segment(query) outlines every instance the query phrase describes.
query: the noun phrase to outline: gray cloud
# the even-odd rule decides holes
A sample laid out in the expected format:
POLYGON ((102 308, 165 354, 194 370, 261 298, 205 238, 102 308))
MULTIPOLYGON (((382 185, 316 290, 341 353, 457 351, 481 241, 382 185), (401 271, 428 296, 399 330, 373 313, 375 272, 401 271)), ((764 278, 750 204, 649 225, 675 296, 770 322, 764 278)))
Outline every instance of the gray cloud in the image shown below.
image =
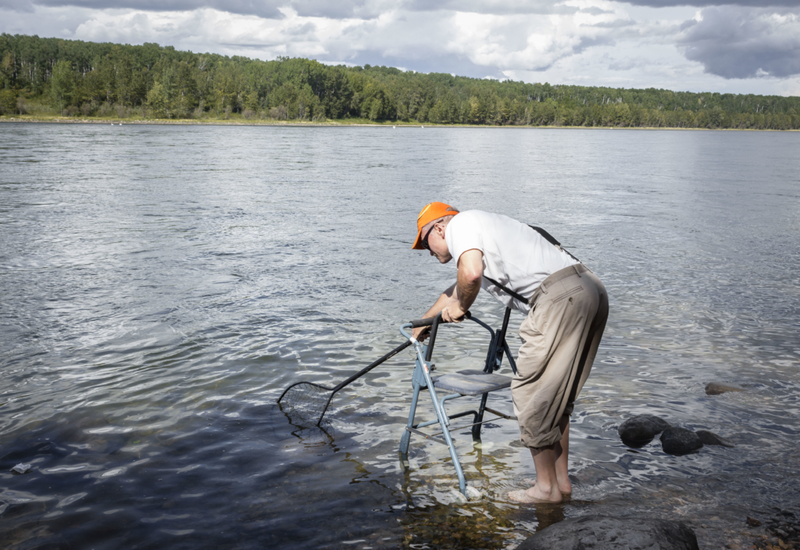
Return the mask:
POLYGON ((25 13, 29 13, 33 12, 33 7, 32 3, 28 1, 16 0, 0 0, 0 8, 3 8, 13 12, 25 13))
POLYGON ((769 7, 796 7, 800 6, 800 0, 622 0, 626 3, 638 6, 658 8, 687 6, 700 7, 723 6, 729 5, 735 6, 764 8, 769 7))
POLYGON ((627 71, 647 66, 652 63, 650 59, 634 58, 632 59, 622 59, 609 62, 608 68, 613 71, 627 71))
POLYGON ((36 6, 45 7, 73 7, 91 9, 129 9, 158 12, 169 11, 190 11, 202 8, 209 8, 240 15, 252 15, 269 19, 279 19, 284 17, 279 8, 292 8, 299 16, 328 18, 337 20, 350 18, 373 19, 390 10, 395 9, 413 12, 448 11, 466 12, 497 15, 536 14, 572 14, 578 12, 577 8, 563 5, 557 0, 341 0, 334 2, 327 0, 45 0, 0 0, 0 7, 19 12, 32 12, 36 6))
POLYGON ((166 11, 190 11, 202 8, 212 8, 220 11, 243 15, 253 15, 270 19, 278 19, 284 17, 279 8, 292 8, 301 16, 341 19, 349 18, 372 19, 391 9, 414 11, 452 11, 499 15, 532 14, 570 14, 578 12, 578 8, 566 6, 555 0, 342 0, 334 2, 327 0, 140 0, 0 0, 0 6, 17 12, 32 12, 35 6, 48 7, 74 7, 92 9, 130 9, 159 12, 166 11))
POLYGON ((406 0, 401 3, 403 8, 412 11, 437 11, 441 10, 498 15, 536 14, 572 14, 578 12, 578 8, 566 6, 555 0, 406 0))
POLYGON ((580 13, 585 13, 591 15, 596 15, 613 14, 614 12, 610 10, 604 10, 600 8, 593 6, 594 7, 584 8, 580 9, 580 13))
POLYGON ((617 29, 627 27, 635 26, 635 22, 629 20, 621 19, 617 19, 609 22, 602 22, 593 24, 588 26, 598 28, 617 29))
POLYGON ((340 19, 350 17, 358 6, 359 2, 345 1, 330 2, 325 0, 296 0, 291 3, 292 8, 294 8, 300 16, 315 17, 323 17, 336 19, 340 19))
POLYGON ((161 0, 25 0, 21 1, 11 0, 1 0, 0 6, 14 11, 27 12, 33 11, 34 6, 49 7, 72 7, 103 10, 104 9, 131 9, 156 12, 171 11, 190 11, 202 8, 210 8, 231 13, 243 15, 253 15, 270 19, 278 19, 284 16, 277 8, 289 3, 283 0, 171 0, 167 1, 161 0))
POLYGON ((686 27, 679 45, 687 59, 702 63, 706 72, 729 79, 735 78, 740 79, 761 76, 788 77, 800 73, 800 15, 789 11, 763 10, 730 7, 726 8, 707 8, 702 11, 702 20, 686 27))
POLYGON ((290 5, 300 16, 311 17, 323 17, 333 19, 358 18, 365 19, 372 19, 377 17, 389 7, 393 6, 393 3, 369 2, 366 0, 339 0, 334 2, 329 0, 286 0, 285 4, 290 5))

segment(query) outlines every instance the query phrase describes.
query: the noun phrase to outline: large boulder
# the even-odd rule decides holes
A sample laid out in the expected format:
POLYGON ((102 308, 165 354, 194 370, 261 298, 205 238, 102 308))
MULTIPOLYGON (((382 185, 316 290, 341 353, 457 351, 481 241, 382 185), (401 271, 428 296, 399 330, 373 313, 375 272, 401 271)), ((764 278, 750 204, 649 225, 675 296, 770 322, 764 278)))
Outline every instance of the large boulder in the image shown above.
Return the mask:
POLYGON ((699 550, 697 539, 693 531, 685 523, 669 520, 641 518, 616 518, 597 516, 585 516, 559 522, 538 532, 524 541, 516 550, 699 550))
POLYGON ((670 427, 669 423, 661 418, 647 414, 642 414, 630 418, 624 421, 618 428, 618 433, 623 442, 629 445, 636 446, 640 446, 649 443, 658 434, 670 427))
POLYGON ((687 454, 697 450, 703 447, 703 443, 698 435, 689 429, 677 427, 669 427, 661 435, 662 448, 665 453, 678 456, 687 454))

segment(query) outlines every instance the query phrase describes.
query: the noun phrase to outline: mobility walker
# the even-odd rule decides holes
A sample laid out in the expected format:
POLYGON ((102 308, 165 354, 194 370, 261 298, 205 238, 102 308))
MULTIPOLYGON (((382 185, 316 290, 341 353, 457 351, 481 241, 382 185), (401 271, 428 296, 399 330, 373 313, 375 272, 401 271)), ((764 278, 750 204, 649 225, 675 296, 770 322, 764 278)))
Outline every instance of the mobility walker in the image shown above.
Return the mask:
POLYGON ((506 309, 501 329, 497 331, 478 319, 467 314, 467 318, 485 328, 491 334, 484 370, 465 370, 439 376, 430 376, 436 367, 431 360, 441 319, 441 314, 434 318, 410 322, 401 326, 400 331, 414 346, 416 358, 412 379, 413 395, 407 424, 400 443, 400 454, 402 462, 407 465, 411 434, 419 435, 447 446, 458 477, 460 492, 468 498, 465 478, 451 434, 452 429, 461 429, 471 427, 473 442, 479 442, 482 423, 499 418, 513 420, 517 418, 486 407, 489 393, 510 388, 512 377, 494 373, 500 368, 504 353, 507 357, 512 370, 516 374, 516 365, 505 338, 511 312, 510 307, 506 309), (479 410, 469 410, 449 415, 446 409, 446 402, 459 398, 481 396, 479 410), (415 416, 419 398, 424 389, 430 395, 436 419, 415 423, 415 416), (413 338, 408 329, 431 325, 427 345, 413 338), (472 424, 451 428, 450 420, 472 415, 472 424), (440 428, 440 432, 428 433, 421 429, 436 425, 440 428), (488 420, 483 420, 486 412, 495 415, 488 420))

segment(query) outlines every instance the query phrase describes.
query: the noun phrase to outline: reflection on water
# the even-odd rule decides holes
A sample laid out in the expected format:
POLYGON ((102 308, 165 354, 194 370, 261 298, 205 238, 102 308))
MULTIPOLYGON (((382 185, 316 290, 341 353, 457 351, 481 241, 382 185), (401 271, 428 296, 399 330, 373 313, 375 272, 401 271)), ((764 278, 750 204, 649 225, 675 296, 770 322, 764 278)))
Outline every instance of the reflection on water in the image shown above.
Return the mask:
MULTIPOLYGON (((556 130, 89 126, 0 124, 0 381, 0 542, 3 547, 138 548, 508 548, 545 526, 579 515, 648 515, 688 520, 704 547, 717 548, 755 532, 743 520, 797 506, 800 297, 800 221, 798 133, 560 131, 556 130), (408 469, 398 459, 398 446, 410 405, 413 356, 405 351, 336 394, 321 429, 292 425, 275 402, 283 389, 299 380, 334 385, 402 343, 397 327, 422 313, 455 272, 410 249, 416 212, 431 199, 497 211, 546 227, 603 279, 611 299, 611 315, 599 356, 571 423, 573 499, 557 506, 521 507, 506 500, 508 490, 528 484, 534 468, 513 422, 495 421, 484 427, 481 446, 474 446, 468 429, 453 432, 468 482, 484 494, 466 503, 455 494, 456 478, 446 447, 412 438, 408 469), (640 412, 660 415, 674 425, 713 431, 735 443, 735 448, 709 447, 683 458, 665 455, 656 440, 635 450, 620 443, 615 427, 640 412), (738 384, 747 391, 708 397, 702 390, 709 381, 738 384), (30 474, 16 475, 9 470, 19 462, 33 465, 30 474)), ((466 325, 448 328, 436 345, 440 370, 482 367, 486 332, 466 325)), ((501 306, 482 296, 472 310, 482 319, 499 326, 501 306)), ((495 396, 493 408, 511 409, 508 396, 495 396)))

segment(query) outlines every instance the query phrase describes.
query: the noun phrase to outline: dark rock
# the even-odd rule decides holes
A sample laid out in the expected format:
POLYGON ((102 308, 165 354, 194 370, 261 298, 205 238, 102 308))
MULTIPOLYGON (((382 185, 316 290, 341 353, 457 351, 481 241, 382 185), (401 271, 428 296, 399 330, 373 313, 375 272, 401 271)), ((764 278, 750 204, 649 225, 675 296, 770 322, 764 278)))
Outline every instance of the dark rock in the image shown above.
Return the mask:
POLYGON ((672 427, 665 429, 661 436, 662 448, 665 453, 678 456, 684 455, 700 449, 703 445, 703 443, 695 432, 684 428, 676 427, 672 427))
POLYGON ((550 526, 538 532, 521 543, 516 550, 699 550, 698 543, 695 534, 687 525, 681 522, 659 519, 637 518, 615 518, 596 516, 586 516, 565 520, 550 526))
POLYGON ((762 525, 761 521, 755 518, 748 516, 746 519, 747 524, 752 527, 757 527, 762 525))
POLYGON ((706 395, 717 395, 722 394, 728 392, 741 392, 746 390, 735 386, 731 386, 723 384, 717 383, 712 382, 707 384, 705 388, 706 395))
POLYGON ((734 447, 735 445, 727 440, 717 435, 712 432, 705 430, 698 430, 695 432, 699 438, 704 445, 718 445, 726 447, 734 447))
POLYGON ((661 418, 652 415, 642 414, 630 418, 624 421, 618 428, 618 433, 623 442, 627 444, 640 445, 648 443, 659 433, 670 427, 669 423, 661 418))

